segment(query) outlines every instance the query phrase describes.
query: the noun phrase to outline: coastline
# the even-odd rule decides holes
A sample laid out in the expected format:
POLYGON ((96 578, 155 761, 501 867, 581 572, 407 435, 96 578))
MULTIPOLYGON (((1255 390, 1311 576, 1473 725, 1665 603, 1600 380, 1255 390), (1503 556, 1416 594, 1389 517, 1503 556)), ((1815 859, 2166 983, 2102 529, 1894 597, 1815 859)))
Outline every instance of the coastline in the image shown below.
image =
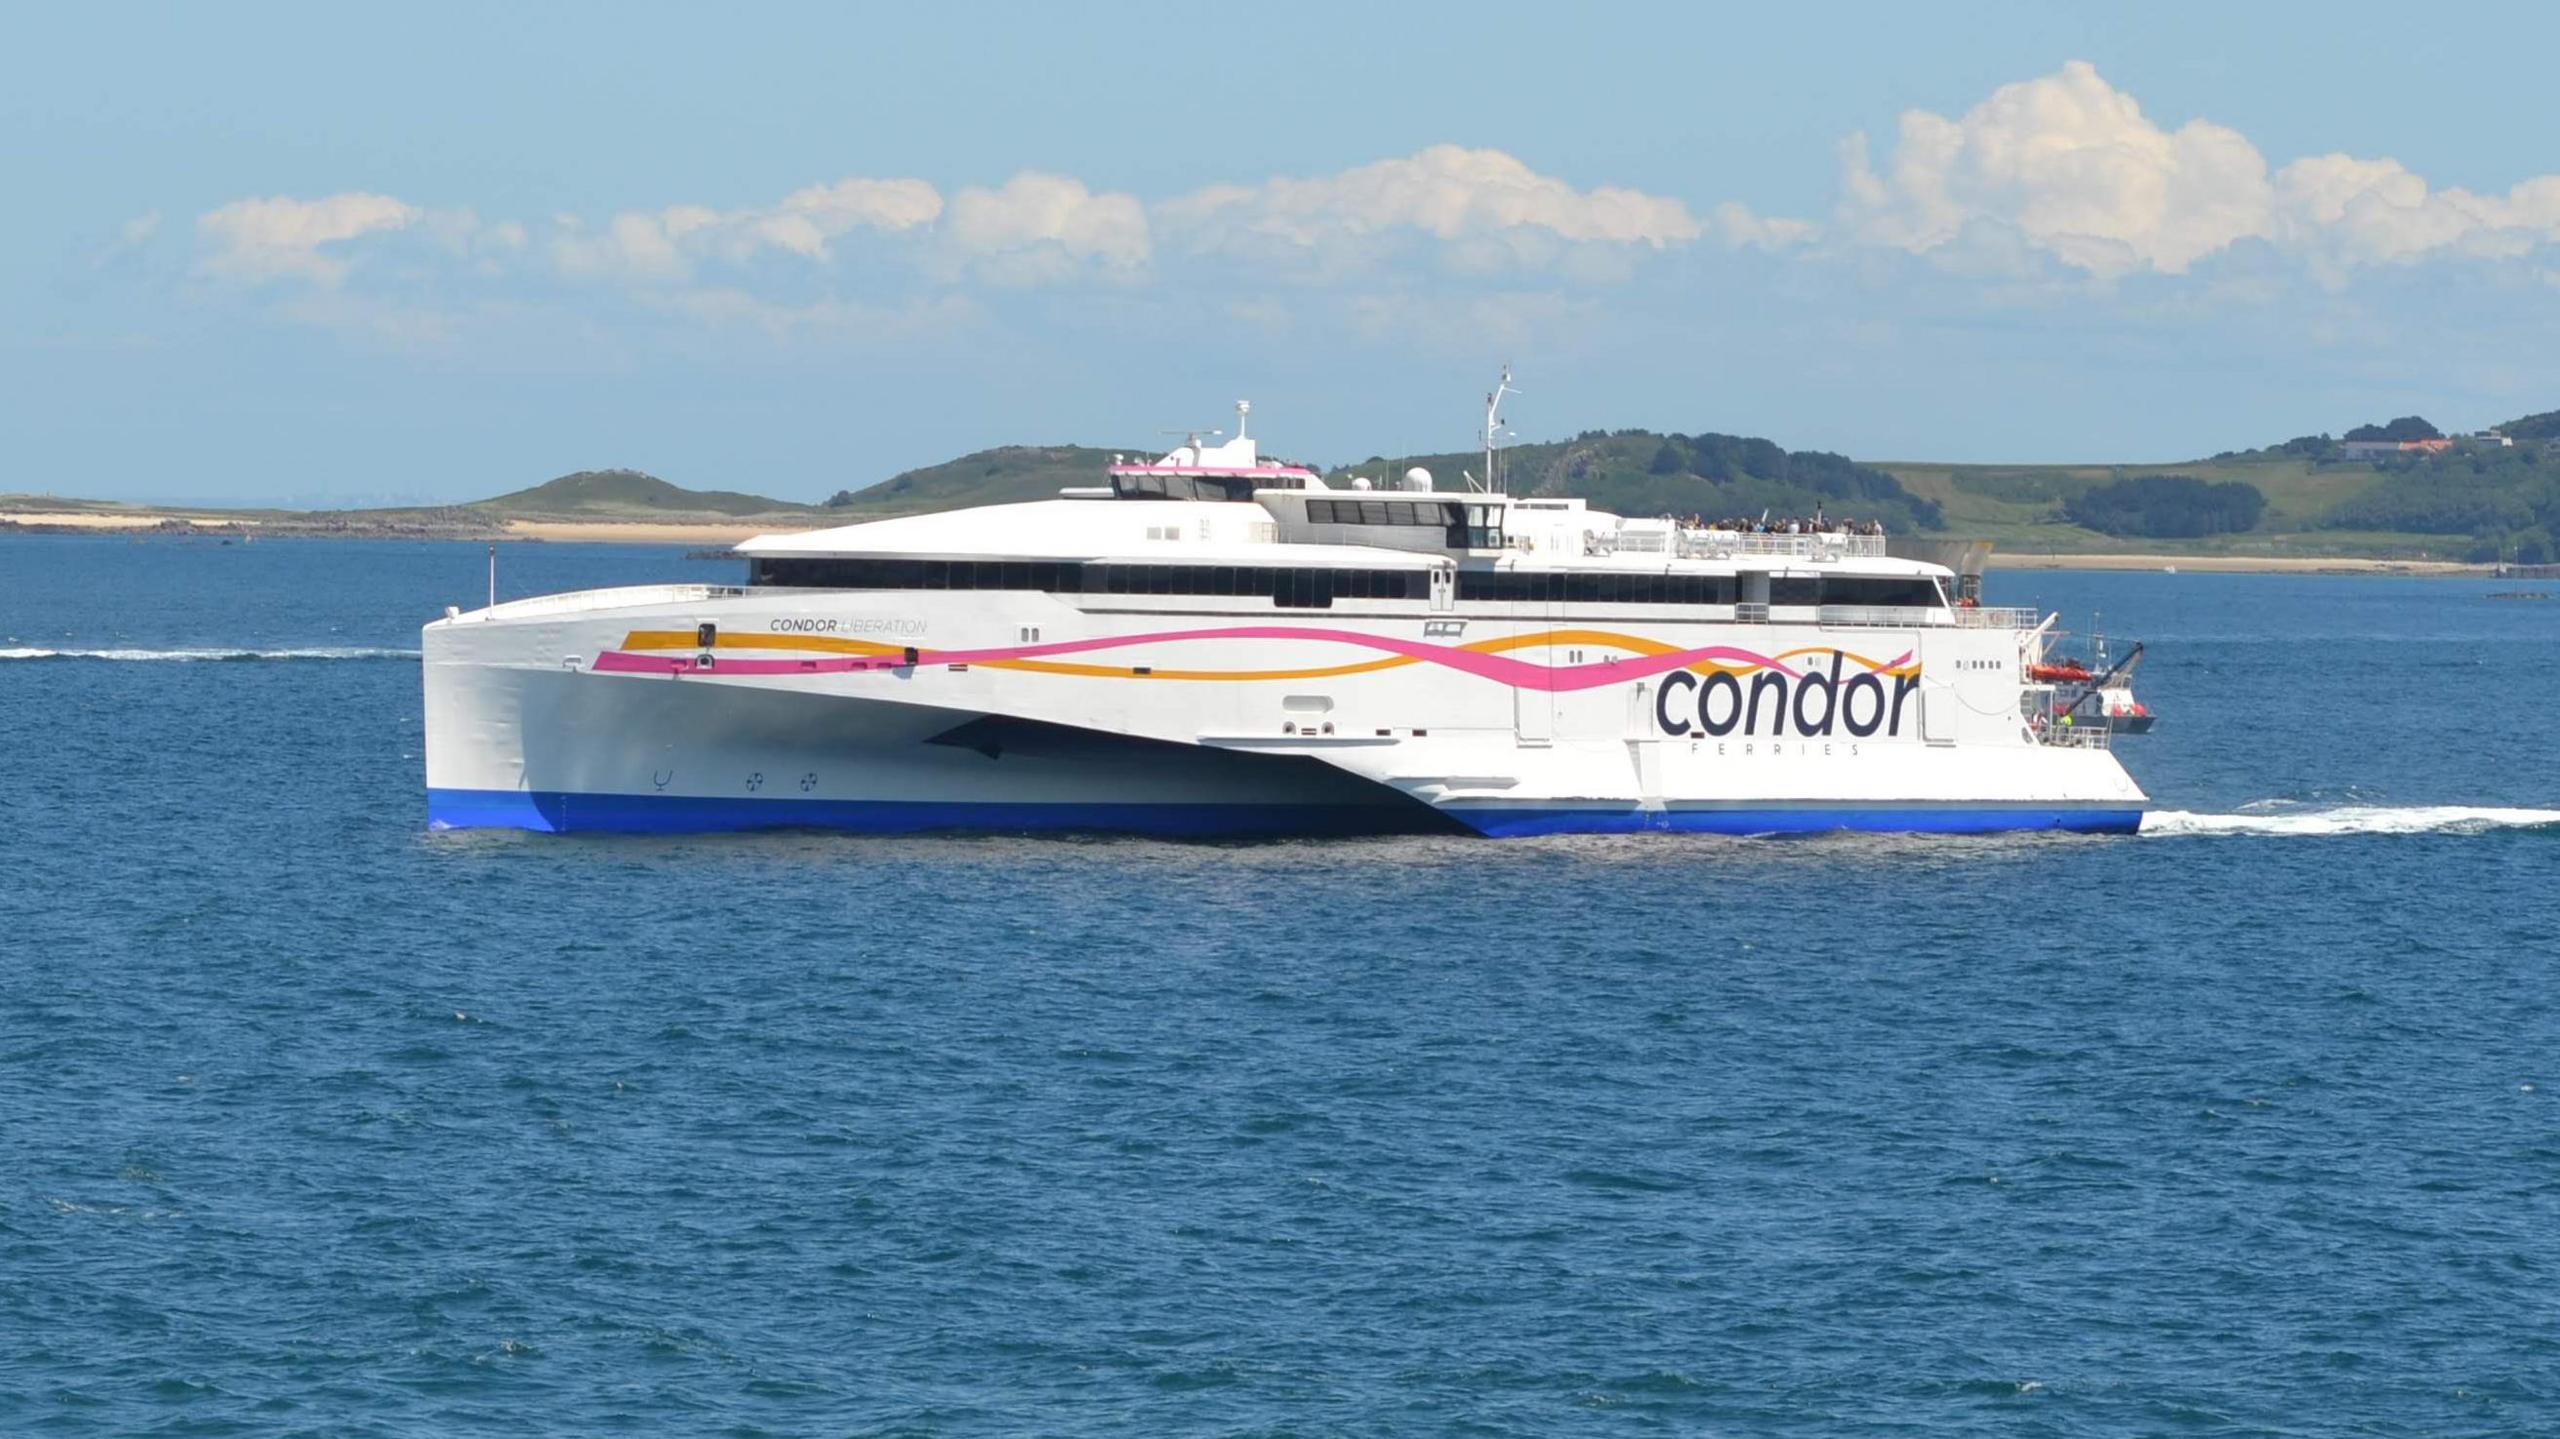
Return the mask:
POLYGON ((1994 549, 1986 567, 2002 570, 2168 571, 2230 573, 2319 573, 2427 576, 2494 575, 2494 566, 2452 561, 2382 559, 2338 556, 2311 557, 2301 556, 2180 555, 2101 553, 2004 553, 1994 549))
POLYGON ((0 511, 0 534, 106 534, 268 538, 423 539, 477 542, 508 540, 545 542, 726 545, 791 525, 739 523, 723 519, 667 520, 508 519, 487 524, 282 516, 274 519, 210 512, 174 510, 13 510, 0 511))
MULTIPOLYGON (((762 533, 821 527, 800 516, 780 515, 761 525, 720 517, 660 520, 628 519, 507 519, 491 523, 279 515, 269 518, 207 511, 116 509, 76 510, 0 509, 0 534, 96 534, 300 538, 425 539, 478 542, 505 540, 556 543, 602 543, 728 546, 762 533)), ((2424 576, 2494 575, 2494 566, 2451 561, 2341 557, 2032 552, 1993 550, 1987 567, 2002 570, 2175 571, 2222 573, 2307 573, 2424 576)))

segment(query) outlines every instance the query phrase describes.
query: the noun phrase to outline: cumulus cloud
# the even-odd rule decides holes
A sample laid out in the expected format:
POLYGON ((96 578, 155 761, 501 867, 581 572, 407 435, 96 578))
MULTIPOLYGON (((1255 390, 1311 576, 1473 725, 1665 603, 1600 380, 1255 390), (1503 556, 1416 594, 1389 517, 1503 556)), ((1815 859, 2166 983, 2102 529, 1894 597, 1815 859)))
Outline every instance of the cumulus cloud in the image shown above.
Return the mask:
POLYGON ((1808 243, 1819 234, 1819 227, 1812 222, 1796 219, 1762 215, 1739 202, 1724 202, 1713 210, 1713 230, 1730 248, 1781 251, 1808 243))
POLYGON ((323 285, 339 284, 348 270, 348 260, 324 247, 339 246, 371 233, 400 230, 419 221, 422 210, 390 196, 350 191, 312 201, 283 196, 236 201, 200 216, 197 223, 199 235, 213 248, 200 267, 208 274, 253 283, 296 278, 323 285))
POLYGON ((1025 171, 996 188, 967 188, 953 196, 941 237, 971 272, 1005 284, 1049 283, 1089 270, 1113 277, 1127 278, 1146 268, 1153 249, 1152 233, 1144 207, 1132 196, 1114 192, 1096 193, 1075 178, 1025 171))
POLYGON ((2113 276, 2135 271, 2182 272, 2202 257, 2274 228, 2274 191, 2261 153, 2238 132, 2199 118, 2165 131, 2086 62, 2072 61, 2054 75, 2005 85, 1959 119, 1915 109, 1902 115, 1893 155, 1881 168, 1871 165, 1863 134, 1844 146, 1842 225, 1860 240, 1926 254, 1946 250, 1985 230, 2011 230, 2026 247, 2093 275, 2113 276))
POLYGON ((1707 227, 1678 200, 1608 185, 1585 190, 1537 172, 1506 152, 1442 144, 1411 156, 1374 162, 1327 176, 1208 186, 1155 207, 1162 228, 1192 252, 1339 269, 1381 256, 1402 237, 1423 236, 1442 242, 1453 263, 1470 270, 1541 266, 1569 260, 1578 246, 1665 248, 1694 242, 1707 227))
POLYGON ((831 258, 830 243, 860 228, 896 232, 930 224, 943 212, 943 200, 934 186, 919 180, 853 177, 797 189, 774 205, 725 211, 683 203, 652 211, 625 211, 593 230, 575 216, 557 217, 550 250, 557 266, 572 276, 668 282, 688 277, 697 262, 713 258, 739 263, 769 249, 821 263, 831 258))
POLYGON ((1891 156, 1875 164, 1863 133, 1844 142, 1839 232, 1850 241, 1920 253, 1951 269, 1991 273, 2031 267, 2041 258, 2102 279, 2138 272, 2177 274, 2243 240, 2263 239, 2337 283, 2356 266, 2402 264, 2447 256, 2514 257, 2560 239, 2560 175, 2529 178, 2501 196, 2437 188, 2396 160, 2333 153, 2300 158, 2273 172, 2259 149, 2236 131, 2200 118, 2166 130, 2086 62, 2072 61, 2054 74, 2001 87, 1959 119, 1914 109, 1902 116, 1891 156))
POLYGON ((2332 268, 2357 264, 2404 264, 2437 255, 2516 256, 2560 237, 2560 177, 2543 176, 2514 186, 2505 196, 2483 196, 2458 187, 2438 190, 2394 159, 2366 160, 2338 153, 2300 159, 2288 165, 2276 176, 2282 231, 2288 243, 2332 268))

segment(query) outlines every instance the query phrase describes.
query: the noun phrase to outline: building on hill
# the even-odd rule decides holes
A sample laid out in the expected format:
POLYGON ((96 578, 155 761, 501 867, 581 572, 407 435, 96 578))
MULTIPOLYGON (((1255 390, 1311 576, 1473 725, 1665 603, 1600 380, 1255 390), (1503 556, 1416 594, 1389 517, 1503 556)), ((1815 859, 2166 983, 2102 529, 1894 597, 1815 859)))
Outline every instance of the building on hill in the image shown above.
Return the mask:
POLYGON ((2459 437, 2461 444, 2467 448, 2512 448, 2515 442, 2512 438, 2493 429, 2459 437))
POLYGON ((2342 456, 2350 460, 2385 458, 2417 453, 2434 454, 2445 452, 2454 446, 2452 439, 2435 438, 2397 441, 2381 440, 2347 441, 2340 445, 2342 456))

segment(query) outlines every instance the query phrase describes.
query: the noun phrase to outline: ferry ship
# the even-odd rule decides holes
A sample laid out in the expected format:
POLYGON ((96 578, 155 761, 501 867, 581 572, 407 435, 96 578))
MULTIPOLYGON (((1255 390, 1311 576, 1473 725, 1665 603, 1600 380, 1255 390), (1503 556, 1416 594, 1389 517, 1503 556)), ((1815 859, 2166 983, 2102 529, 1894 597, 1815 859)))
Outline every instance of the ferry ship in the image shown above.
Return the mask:
POLYGON ((1800 524, 1792 534, 1605 513, 1579 499, 1506 493, 1497 437, 1505 380, 1487 404, 1483 475, 1446 488, 1425 470, 1341 480, 1261 457, 1239 402, 1235 437, 1111 464, 1101 482, 1050 498, 758 537, 739 544, 747 583, 615 587, 450 610, 422 631, 429 826, 659 832, 814 826, 873 832, 1095 830, 1193 836, 1338 834, 1440 828, 1500 837, 1574 832, 2133 831, 2146 801, 2099 726, 2056 720, 2053 685, 2036 679, 2053 623, 2030 610, 1978 607, 1948 567, 1889 554, 1884 535, 1800 524))

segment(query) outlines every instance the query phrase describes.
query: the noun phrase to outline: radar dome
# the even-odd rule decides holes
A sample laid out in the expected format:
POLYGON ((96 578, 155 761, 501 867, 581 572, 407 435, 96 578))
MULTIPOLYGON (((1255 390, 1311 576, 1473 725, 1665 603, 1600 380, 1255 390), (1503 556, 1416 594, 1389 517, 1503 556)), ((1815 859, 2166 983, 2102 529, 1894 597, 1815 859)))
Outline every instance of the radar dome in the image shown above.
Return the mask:
POLYGON ((1433 477, 1426 468, 1417 466, 1408 469, 1403 477, 1405 488, 1413 492, 1430 492, 1433 487, 1433 477))
POLYGON ((1366 476, 1354 476, 1350 482, 1350 487, 1355 491, 1365 492, 1372 489, 1371 481, 1366 476))

